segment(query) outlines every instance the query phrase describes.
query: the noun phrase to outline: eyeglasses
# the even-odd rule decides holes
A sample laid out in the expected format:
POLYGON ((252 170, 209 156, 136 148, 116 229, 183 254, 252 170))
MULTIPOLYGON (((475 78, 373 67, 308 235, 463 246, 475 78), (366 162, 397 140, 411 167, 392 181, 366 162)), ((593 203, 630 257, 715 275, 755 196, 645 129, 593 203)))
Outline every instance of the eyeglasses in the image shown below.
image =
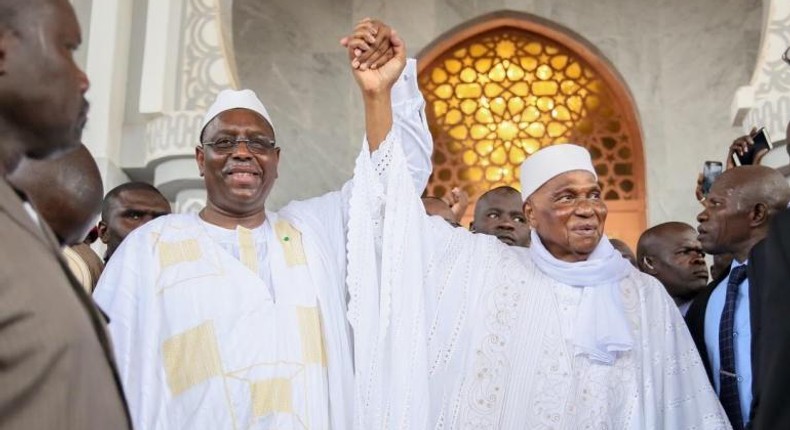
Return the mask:
POLYGON ((787 48, 789 49, 786 49, 782 56, 782 60, 787 64, 790 65, 790 47, 787 48))
POLYGON ((253 138, 249 139, 245 138, 239 138, 235 139, 227 138, 221 138, 213 142, 202 142, 201 145, 210 146, 216 153, 229 154, 235 152, 240 143, 245 143, 249 152, 256 154, 267 154, 276 148, 276 143, 274 140, 263 138, 253 138))

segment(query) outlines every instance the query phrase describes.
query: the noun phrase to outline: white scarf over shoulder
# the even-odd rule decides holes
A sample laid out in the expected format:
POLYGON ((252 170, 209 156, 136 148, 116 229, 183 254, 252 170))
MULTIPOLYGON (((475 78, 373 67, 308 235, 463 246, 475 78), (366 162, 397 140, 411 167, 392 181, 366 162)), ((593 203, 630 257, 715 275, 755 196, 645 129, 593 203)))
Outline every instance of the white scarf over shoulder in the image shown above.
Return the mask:
POLYGON ((557 281, 583 290, 572 340, 577 349, 576 353, 586 355, 593 359, 606 364, 613 364, 617 353, 630 350, 633 346, 633 341, 620 297, 619 284, 628 274, 632 267, 610 243, 607 237, 603 236, 596 248, 586 261, 568 263, 557 259, 545 248, 538 234, 533 229, 530 254, 537 267, 548 276, 557 281))

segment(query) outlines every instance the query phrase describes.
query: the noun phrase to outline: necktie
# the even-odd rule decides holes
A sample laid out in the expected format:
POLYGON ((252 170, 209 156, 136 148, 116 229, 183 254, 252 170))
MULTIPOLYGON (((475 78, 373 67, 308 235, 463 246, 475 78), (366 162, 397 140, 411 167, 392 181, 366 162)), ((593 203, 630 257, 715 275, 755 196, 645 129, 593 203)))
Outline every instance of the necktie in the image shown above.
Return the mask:
POLYGON ((743 423, 738 388, 738 379, 735 366, 734 339, 734 319, 739 286, 746 278, 747 274, 746 265, 742 265, 732 269, 727 286, 726 299, 720 322, 719 336, 720 370, 719 374, 720 382, 720 400, 735 430, 743 429, 743 423))

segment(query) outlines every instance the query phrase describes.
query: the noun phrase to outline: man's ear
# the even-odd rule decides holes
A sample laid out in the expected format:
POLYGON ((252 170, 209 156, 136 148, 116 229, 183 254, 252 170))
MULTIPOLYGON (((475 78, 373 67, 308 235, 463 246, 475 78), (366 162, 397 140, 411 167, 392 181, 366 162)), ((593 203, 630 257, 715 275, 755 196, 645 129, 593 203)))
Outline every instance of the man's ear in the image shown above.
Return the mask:
POLYGON ((530 226, 531 229, 535 229, 537 226, 537 222, 533 205, 531 198, 528 198, 524 203, 522 209, 525 217, 530 226))
POLYGON ((196 160, 198 167, 200 176, 203 177, 204 175, 204 167, 205 157, 204 150, 201 146, 197 146, 195 149, 196 160))
POLYGON ((278 178, 279 175, 278 170, 280 155, 280 147, 276 147, 278 148, 275 148, 275 178, 278 178))
POLYGON ((755 204, 750 213, 750 227, 758 227, 768 222, 769 214, 769 210, 766 204, 762 202, 755 204))
POLYGON ((638 263, 640 270, 645 273, 652 275, 656 275, 656 272, 653 259, 649 256, 644 256, 638 263))
POLYGON ((104 221, 99 221, 97 227, 99 238, 102 242, 102 243, 107 244, 109 240, 108 226, 107 225, 104 221))

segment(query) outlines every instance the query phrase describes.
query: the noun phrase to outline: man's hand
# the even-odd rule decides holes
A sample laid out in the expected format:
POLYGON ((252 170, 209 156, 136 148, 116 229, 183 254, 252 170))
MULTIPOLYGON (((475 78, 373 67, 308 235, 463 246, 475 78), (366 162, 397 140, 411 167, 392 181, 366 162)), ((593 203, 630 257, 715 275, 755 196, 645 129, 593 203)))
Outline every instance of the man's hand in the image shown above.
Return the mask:
POLYGON ((447 197, 446 200, 452 211, 456 219, 456 223, 460 223, 464 215, 469 204, 469 197, 467 193, 463 190, 455 186, 451 191, 447 197))
POLYGON ((378 21, 367 22, 363 20, 357 26, 352 34, 340 41, 345 43, 355 78, 360 86, 365 96, 375 96, 388 93, 401 74, 406 63, 405 44, 395 31, 382 24, 377 27, 370 23, 378 21), (372 40, 374 30, 377 35, 387 34, 390 47, 378 56, 371 54, 369 62, 361 62, 357 53, 367 45, 369 49, 365 53, 379 53, 379 47, 368 44, 372 40), (390 49, 392 53, 387 53, 390 49))
MULTIPOLYGON (((727 160, 727 170, 736 166, 733 158, 733 154, 737 153, 740 157, 749 151, 754 144, 753 138, 758 132, 757 128, 753 127, 749 134, 739 137, 733 141, 729 149, 727 160)), ((759 165, 762 158, 768 153, 768 149, 762 149, 754 155, 753 165, 759 165)))
POLYGON ((704 177, 703 173, 700 173, 697 178, 695 193, 695 194, 697 201, 701 203, 705 201, 706 197, 703 191, 703 185, 704 177))
POLYGON ((365 125, 367 141, 371 152, 377 150, 392 128, 393 118, 391 103, 391 91, 404 69, 406 65, 405 45, 395 31, 376 21, 366 19, 357 24, 352 34, 341 40, 341 44, 348 50, 348 56, 355 79, 362 92, 365 109, 365 125), (390 47, 381 54, 379 46, 375 45, 377 38, 387 36, 390 47), (374 51, 369 60, 373 62, 369 67, 364 63, 359 61, 359 56, 363 52, 374 51), (387 52, 391 48, 393 57, 380 65, 378 61, 388 57, 387 52))
POLYGON ((350 50, 354 55, 354 60, 352 60, 352 67, 360 70, 376 69, 387 63, 395 55, 391 40, 392 29, 380 21, 369 18, 365 18, 357 24, 352 34, 341 39, 340 44, 350 50))

